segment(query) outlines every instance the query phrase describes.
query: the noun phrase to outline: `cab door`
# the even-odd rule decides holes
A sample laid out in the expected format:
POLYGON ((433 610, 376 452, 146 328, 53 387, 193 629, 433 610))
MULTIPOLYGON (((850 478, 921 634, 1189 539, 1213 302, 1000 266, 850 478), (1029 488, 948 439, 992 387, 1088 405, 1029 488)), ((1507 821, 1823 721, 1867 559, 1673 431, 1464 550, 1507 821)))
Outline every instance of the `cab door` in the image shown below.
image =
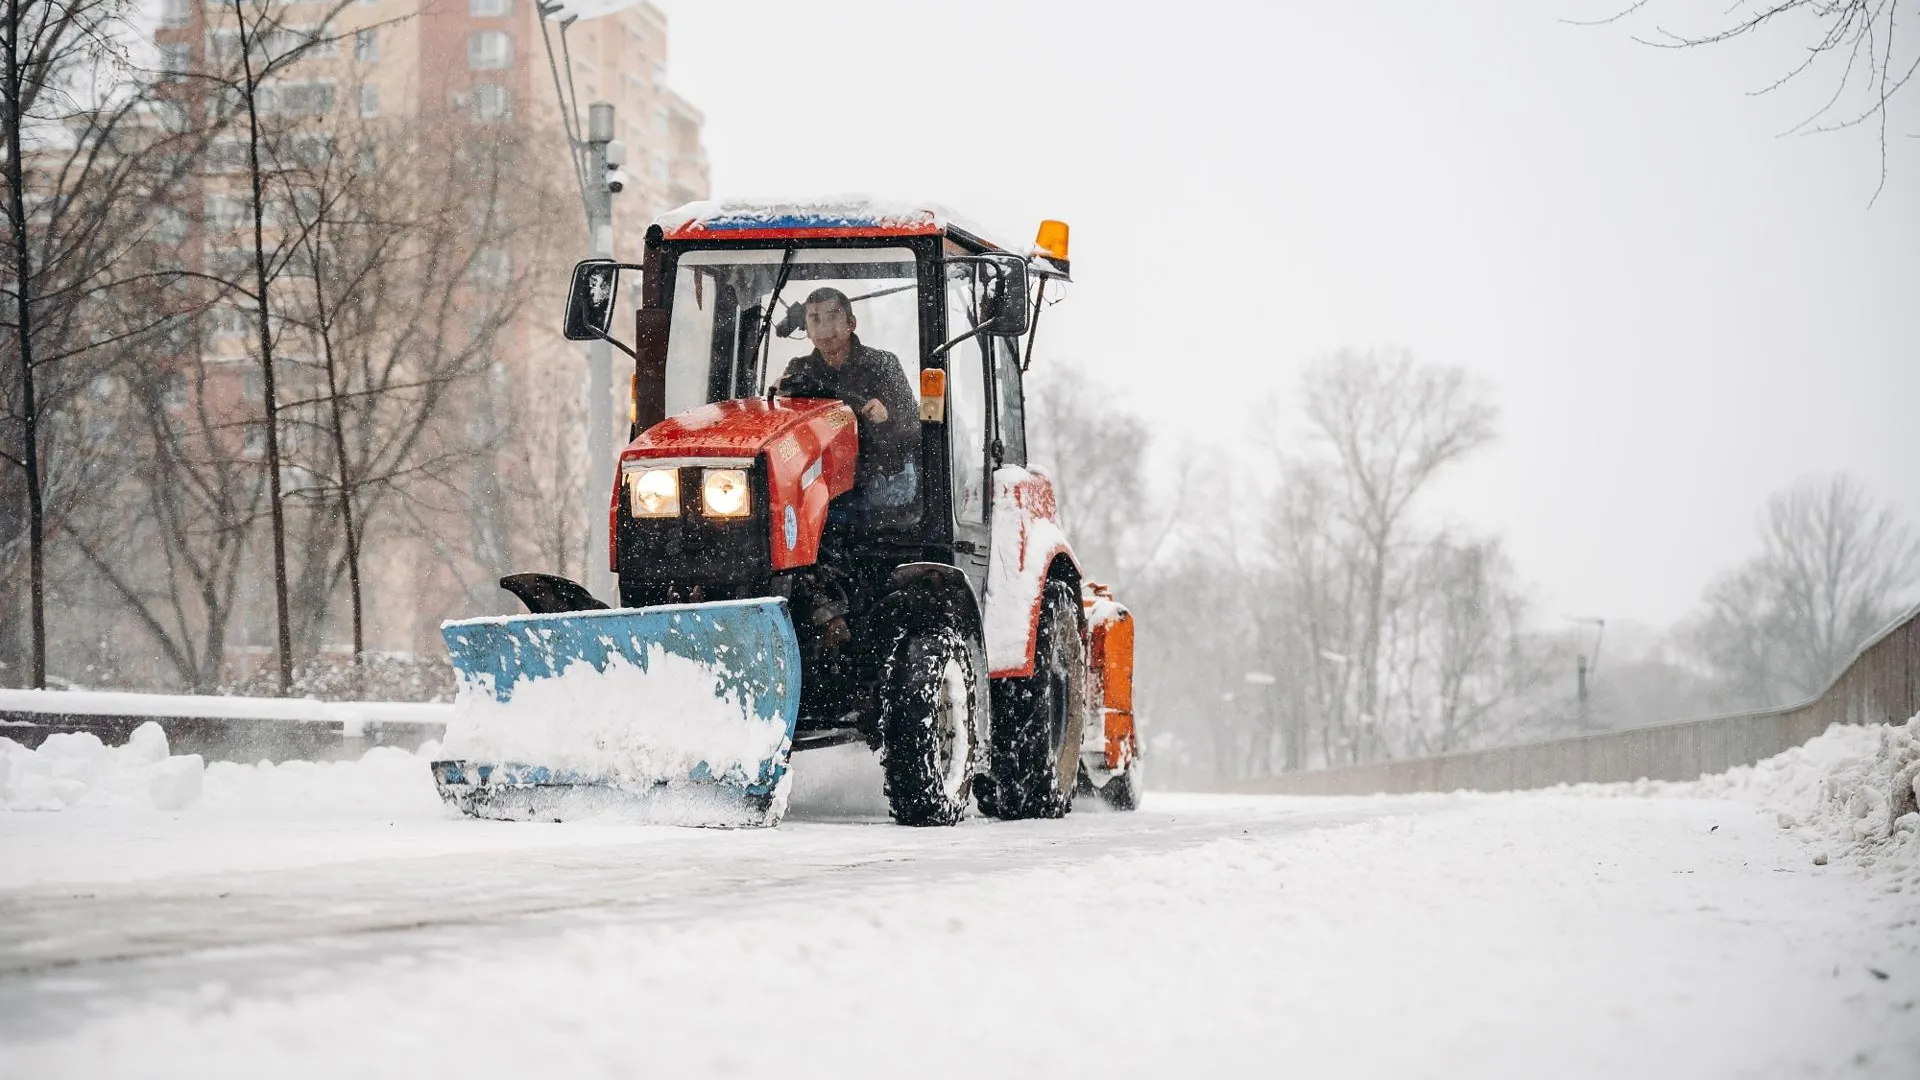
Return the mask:
MULTIPOLYGON (((990 455, 994 434, 988 337, 975 335, 954 345, 946 355, 947 424, 951 485, 955 562, 984 596, 989 550, 992 483, 990 455)), ((979 310, 976 267, 966 263, 949 263, 946 267, 946 335, 950 339, 975 327, 979 310)))

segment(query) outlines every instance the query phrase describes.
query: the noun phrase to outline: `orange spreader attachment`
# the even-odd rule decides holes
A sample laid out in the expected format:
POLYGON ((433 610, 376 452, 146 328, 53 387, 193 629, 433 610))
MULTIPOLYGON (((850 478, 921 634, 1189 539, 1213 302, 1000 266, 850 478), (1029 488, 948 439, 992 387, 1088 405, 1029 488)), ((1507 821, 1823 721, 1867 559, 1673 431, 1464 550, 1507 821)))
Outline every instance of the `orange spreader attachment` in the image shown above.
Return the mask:
POLYGON ((1132 684, 1134 649, 1134 622, 1130 611, 1116 601, 1107 585, 1089 582, 1082 591, 1089 624, 1094 697, 1101 709, 1104 722, 1106 769, 1115 772, 1123 772, 1138 753, 1133 711, 1132 684))

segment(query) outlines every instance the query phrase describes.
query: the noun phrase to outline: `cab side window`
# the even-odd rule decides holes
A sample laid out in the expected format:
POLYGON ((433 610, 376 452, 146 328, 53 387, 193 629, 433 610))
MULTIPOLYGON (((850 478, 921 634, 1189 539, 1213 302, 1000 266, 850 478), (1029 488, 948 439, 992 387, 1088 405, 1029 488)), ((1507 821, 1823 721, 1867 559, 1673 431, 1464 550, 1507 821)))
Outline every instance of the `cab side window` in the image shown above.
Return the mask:
MULTIPOLYGON (((952 347, 946 356, 948 402, 946 426, 949 434, 953 508, 956 522, 984 524, 986 503, 986 451, 989 425, 984 338, 976 335, 952 347)), ((978 301, 974 266, 958 262, 947 267, 947 335, 950 339, 971 329, 977 323, 978 301)))
POLYGON ((995 337, 991 344, 995 373, 995 397, 997 416, 996 430, 1001 444, 1001 464, 1023 466, 1028 463, 1024 427, 1024 403, 1020 362, 1020 340, 1015 338, 995 337))

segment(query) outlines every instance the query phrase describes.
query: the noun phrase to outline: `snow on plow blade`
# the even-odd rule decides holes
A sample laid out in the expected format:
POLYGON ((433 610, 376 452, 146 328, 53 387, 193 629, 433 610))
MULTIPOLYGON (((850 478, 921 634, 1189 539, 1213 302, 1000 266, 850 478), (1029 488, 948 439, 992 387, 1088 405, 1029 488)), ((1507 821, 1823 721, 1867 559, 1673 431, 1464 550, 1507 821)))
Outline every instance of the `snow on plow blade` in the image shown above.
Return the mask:
POLYGON ((773 825, 784 815, 791 747, 800 694, 800 654, 784 599, 767 599, 474 619, 444 623, 442 633, 459 676, 458 695, 434 778, 442 797, 474 817, 551 820, 611 813, 648 822, 716 826, 773 825))

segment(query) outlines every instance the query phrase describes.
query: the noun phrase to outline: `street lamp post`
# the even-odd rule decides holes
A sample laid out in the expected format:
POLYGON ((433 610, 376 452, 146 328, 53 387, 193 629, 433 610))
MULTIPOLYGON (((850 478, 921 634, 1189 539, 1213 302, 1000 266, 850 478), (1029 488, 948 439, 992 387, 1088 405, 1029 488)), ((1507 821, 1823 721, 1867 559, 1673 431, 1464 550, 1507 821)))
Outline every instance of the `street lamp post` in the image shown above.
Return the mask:
MULTIPOLYGON (((584 130, 579 122, 567 30, 582 17, 593 18, 631 7, 638 0, 536 0, 540 27, 587 224, 590 256, 609 259, 613 254, 612 196, 625 180, 618 168, 624 163, 625 149, 614 137, 614 109, 609 102, 590 103, 584 130)), ((585 386, 587 397, 586 452, 589 464, 583 493, 584 579, 590 593, 618 604, 617 586, 607 561, 605 526, 608 502, 613 487, 613 382, 610 344, 604 339, 588 342, 585 386)))
MULTIPOLYGON (((618 606, 617 586, 607 562, 606 537, 596 525, 603 521, 612 484, 612 381, 611 348, 606 338, 587 342, 588 439, 587 450, 589 465, 584 496, 585 545, 586 549, 585 578, 590 592, 618 606)), ((612 191, 606 179, 610 166, 608 150, 614 135, 614 111, 611 103, 595 102, 588 107, 585 206, 592 258, 611 258, 613 253, 612 191)))

